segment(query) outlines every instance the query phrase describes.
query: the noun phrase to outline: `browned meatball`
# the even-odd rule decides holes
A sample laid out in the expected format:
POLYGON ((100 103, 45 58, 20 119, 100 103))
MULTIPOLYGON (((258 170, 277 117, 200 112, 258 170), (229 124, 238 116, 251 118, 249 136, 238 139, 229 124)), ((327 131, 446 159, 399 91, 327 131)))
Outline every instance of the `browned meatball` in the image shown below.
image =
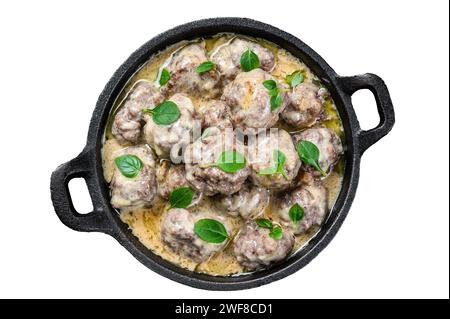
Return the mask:
POLYGON ((276 200, 275 211, 278 215, 284 226, 289 227, 293 230, 294 234, 300 234, 308 230, 311 226, 315 225, 320 226, 323 222, 328 212, 327 201, 327 191, 322 185, 304 185, 282 195, 276 200), (299 221, 294 223, 289 216, 289 211, 294 204, 298 204, 303 209, 304 213, 303 218, 299 221))
POLYGON ((220 75, 215 69, 199 74, 195 69, 202 63, 208 60, 204 45, 200 43, 192 43, 183 47, 174 53, 164 65, 165 65, 170 74, 170 80, 160 89, 167 95, 178 93, 185 93, 190 95, 213 98, 220 94, 220 75))
POLYGON ((184 165, 174 165, 169 162, 171 161, 163 160, 158 166, 156 172, 156 177, 158 185, 158 192, 161 197, 168 199, 171 192, 175 189, 181 187, 187 186, 189 185, 185 177, 185 170, 184 165))
POLYGON ((203 193, 208 196, 220 193, 223 194, 231 194, 239 191, 242 185, 248 177, 250 170, 247 164, 241 169, 233 173, 229 173, 224 171, 218 167, 213 165, 224 151, 231 151, 235 150, 244 155, 245 153, 245 147, 240 142, 236 140, 235 135, 231 132, 207 136, 196 141, 188 146, 185 151, 184 157, 186 165, 186 178, 191 185, 198 191, 203 193))
POLYGON ((302 128, 310 126, 316 123, 323 115, 324 111, 320 94, 319 87, 311 83, 303 83, 294 87, 292 92, 290 95, 289 103, 282 113, 281 116, 287 123, 297 128, 302 128))
POLYGON ((239 263, 248 270, 253 270, 266 267, 274 263, 285 259, 292 250, 294 245, 295 239, 292 231, 288 228, 283 229, 282 239, 274 239, 269 236, 270 230, 266 228, 259 227, 255 221, 248 221, 242 228, 234 240, 234 253, 239 263))
MULTIPOLYGON (((328 172, 331 167, 339 160, 339 158, 343 153, 343 149, 342 144, 340 139, 334 131, 328 128, 321 127, 315 128, 308 129, 297 134, 292 137, 296 146, 300 141, 305 140, 311 142, 316 145, 320 152, 319 159, 319 163, 320 167, 323 171, 328 172)), ((302 168, 317 177, 321 176, 321 173, 313 167, 309 165, 305 164, 302 168)))
POLYGON ((238 192, 231 195, 220 195, 215 198, 215 203, 218 208, 233 216, 239 216, 244 219, 254 219, 262 215, 269 204, 270 194, 266 188, 259 187, 247 182, 243 186, 238 192))
POLYGON ((199 263, 206 260, 213 254, 223 249, 228 241, 219 244, 209 243, 204 241, 197 236, 194 231, 194 225, 199 219, 208 218, 220 220, 227 230, 228 234, 230 234, 227 224, 217 216, 211 216, 208 214, 194 214, 185 209, 174 208, 164 213, 164 214, 161 226, 161 236, 164 243, 166 245, 174 252, 187 257, 199 263))
POLYGON ((223 131, 228 128, 232 130, 233 126, 231 120, 231 116, 229 107, 226 104, 219 100, 212 100, 203 103, 199 109, 199 113, 202 119, 202 128, 217 128, 218 131, 223 131))
POLYGON ((240 71, 240 59, 242 54, 249 48, 258 56, 260 63, 260 68, 268 72, 272 70, 275 64, 275 59, 271 51, 255 42, 243 38, 235 37, 226 43, 216 48, 211 54, 211 60, 217 65, 218 69, 226 82, 233 80, 240 71))
POLYGON ((197 118, 195 108, 190 98, 185 95, 179 93, 172 96, 169 101, 174 102, 177 106, 180 112, 180 117, 173 123, 165 125, 156 124, 153 120, 151 115, 147 114, 144 116, 147 122, 144 128, 144 136, 146 141, 155 151, 158 156, 164 158, 168 158, 174 154, 178 154, 179 149, 191 141, 194 131, 196 130, 200 131, 200 124, 197 118))
MULTIPOLYGON (((267 128, 271 127, 278 121, 279 115, 285 108, 287 101, 287 95, 282 91, 279 93, 283 101, 280 106, 272 110, 270 101, 271 97, 268 89, 264 87, 263 82, 267 80, 275 80, 270 74, 260 69, 251 70, 253 71, 240 73, 234 80, 224 88, 222 99, 230 108, 231 112, 231 118, 234 125, 244 131, 250 128, 256 129, 263 128, 267 128)), ((283 84, 277 84, 281 86, 283 84)))
POLYGON ((256 140, 249 142, 248 150, 248 154, 251 170, 251 179, 255 185, 273 189, 284 189, 290 186, 297 174, 301 165, 298 155, 290 135, 285 131, 280 129, 272 132, 262 132, 256 136, 256 140), (283 153, 285 157, 285 163, 283 167, 285 174, 276 173, 263 175, 260 173, 264 170, 275 166, 274 151, 279 151, 283 153))
POLYGON ((151 82, 145 81, 139 81, 134 85, 123 104, 115 116, 112 127, 112 133, 119 143, 122 144, 129 142, 135 144, 139 141, 141 130, 143 117, 142 112, 142 108, 153 108, 154 106, 162 101, 162 96, 156 87, 151 82))
POLYGON ((140 159, 143 165, 137 176, 132 178, 124 176, 120 171, 116 165, 110 186, 111 190, 111 203, 113 207, 118 208, 136 207, 151 206, 156 195, 157 189, 155 174, 155 162, 152 150, 147 146, 131 146, 117 151, 114 155, 116 158, 122 155, 135 155, 140 159))

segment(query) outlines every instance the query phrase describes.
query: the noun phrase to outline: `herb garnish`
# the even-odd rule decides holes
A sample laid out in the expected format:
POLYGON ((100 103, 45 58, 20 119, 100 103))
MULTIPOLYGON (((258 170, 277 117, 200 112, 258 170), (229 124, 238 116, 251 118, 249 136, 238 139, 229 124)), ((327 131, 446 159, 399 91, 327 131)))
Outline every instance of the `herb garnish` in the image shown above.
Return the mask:
POLYGON ((256 224, 260 227, 265 228, 270 230, 269 236, 274 239, 277 240, 281 239, 282 237, 282 228, 279 226, 274 226, 272 221, 268 219, 263 218, 259 218, 255 220, 256 224))
POLYGON ((298 143, 297 147, 297 151, 300 158, 303 162, 312 166, 322 174, 322 176, 326 176, 327 174, 326 172, 322 170, 320 166, 319 161, 320 152, 318 148, 315 144, 311 142, 306 140, 303 140, 298 143))
POLYGON ((245 167, 246 163, 245 156, 235 150, 230 150, 228 151, 223 151, 219 156, 215 163, 208 164, 200 166, 204 168, 215 166, 220 168, 223 171, 229 173, 234 173, 241 169, 245 167))
POLYGON ((172 123, 176 121, 180 116, 180 112, 177 105, 171 101, 165 101, 155 106, 153 109, 143 109, 143 113, 150 113, 154 122, 159 125, 167 125, 172 123))
POLYGON ((167 68, 163 68, 161 72, 161 73, 159 81, 160 86, 162 86, 166 84, 170 79, 170 73, 167 68))
POLYGON ((190 187, 182 187, 174 189, 170 194, 169 197, 170 208, 185 208, 189 206, 191 204, 193 197, 194 192, 193 191, 190 187))
POLYGON ((196 71, 197 73, 201 74, 209 71, 213 69, 215 65, 212 61, 206 61, 197 66, 196 71))
POLYGON ((287 180, 289 180, 289 178, 284 168, 284 167, 286 160, 285 154, 279 150, 274 150, 273 153, 274 166, 263 169, 257 173, 260 175, 264 175, 281 174, 287 180))
POLYGON ((120 172, 126 177, 131 178, 136 177, 141 169, 142 169, 143 165, 142 161, 136 155, 126 154, 127 155, 122 155, 116 158, 115 159, 114 161, 120 172))
POLYGON ((290 208, 288 213, 290 218, 293 222, 295 224, 297 224, 304 216, 304 209, 297 203, 296 203, 290 208))
POLYGON ((209 243, 213 243, 218 244, 224 241, 229 238, 227 231, 223 224, 218 221, 214 219, 200 219, 195 223, 194 227, 194 231, 197 236, 201 239, 209 243))
POLYGON ((241 56, 240 60, 240 64, 241 68, 244 72, 248 72, 259 67, 260 66, 260 62, 258 57, 249 47, 241 56))

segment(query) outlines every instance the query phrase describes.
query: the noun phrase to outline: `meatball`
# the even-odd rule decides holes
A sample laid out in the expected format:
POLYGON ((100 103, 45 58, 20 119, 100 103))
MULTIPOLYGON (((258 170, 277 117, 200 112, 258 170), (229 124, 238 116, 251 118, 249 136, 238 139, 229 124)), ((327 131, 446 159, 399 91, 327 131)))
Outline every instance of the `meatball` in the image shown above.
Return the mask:
POLYGON ((266 188, 255 186, 250 183, 246 183, 238 192, 231 195, 220 195, 215 198, 215 203, 218 208, 225 211, 229 214, 236 217, 239 216, 245 219, 254 219, 262 215, 269 204, 270 194, 266 188))
POLYGON ((173 165, 169 161, 163 160, 158 166, 156 172, 156 178, 158 186, 158 194, 163 198, 168 199, 171 192, 175 189, 181 187, 188 186, 188 183, 185 177, 185 169, 183 165, 173 165))
POLYGON ((153 108, 158 103, 162 102, 162 96, 155 86, 151 83, 146 81, 141 81, 136 83, 134 87, 132 88, 123 105, 115 116, 112 126, 112 134, 121 145, 127 142, 135 144, 138 142, 141 132, 141 126, 143 118, 142 111, 143 108, 153 108))
POLYGON ((187 147, 185 151, 184 158, 186 165, 186 178, 191 185, 198 191, 203 193, 208 196, 220 193, 223 194, 232 194, 240 190, 242 185, 250 174, 250 170, 247 164, 242 168, 233 173, 229 173, 214 165, 221 154, 225 151, 231 151, 235 150, 243 155, 245 154, 245 148, 243 144, 236 139, 233 132, 228 130, 225 133, 209 135, 196 141, 187 147))
MULTIPOLYGON (((199 219, 208 218, 219 219, 219 217, 213 217, 202 214, 194 214, 185 209, 173 208, 164 213, 161 225, 161 237, 163 242, 174 252, 187 257, 199 263, 206 260, 215 253, 223 249, 228 241, 225 241, 219 244, 209 243, 204 241, 197 236, 194 231, 194 225, 199 219)), ((230 231, 225 223, 223 223, 229 235, 230 231)))
POLYGON ((327 191, 322 185, 302 185, 302 186, 282 195, 276 202, 275 211, 278 215, 283 225, 292 229, 295 234, 301 234, 308 230, 311 226, 315 225, 320 226, 323 222, 328 212, 327 201, 327 191), (290 208, 296 203, 300 205, 304 212, 303 218, 299 221, 295 223, 290 219, 289 212, 290 208))
POLYGON ((275 189, 284 189, 290 186, 297 174, 301 165, 301 163, 290 135, 285 131, 280 129, 276 131, 264 132, 259 133, 253 141, 249 141, 249 159, 251 170, 251 178, 254 184, 263 187, 275 189), (276 151, 283 152, 285 159, 284 168, 284 174, 279 173, 267 174, 261 174, 261 171, 276 167, 276 162, 275 155, 276 151))
POLYGON ((324 113, 321 96, 323 90, 311 83, 303 83, 294 87, 292 93, 290 93, 289 103, 282 113, 281 116, 287 123, 297 128, 302 128, 310 126, 314 124, 322 117, 324 113))
POLYGON ((210 98, 214 98, 220 94, 220 74, 214 69, 200 74, 195 70, 200 64, 208 60, 204 45, 197 43, 192 43, 183 47, 177 51, 171 56, 170 60, 165 63, 166 67, 170 74, 170 80, 161 89, 166 94, 181 93, 210 98))
POLYGON ((171 155, 178 154, 181 147, 189 143, 193 134, 196 129, 200 130, 200 124, 196 116, 196 112, 192 101, 186 96, 182 94, 175 94, 168 100, 173 102, 177 105, 180 112, 180 117, 173 123, 166 125, 159 125, 154 122, 151 115, 145 114, 144 116, 147 122, 144 128, 144 136, 146 141, 155 151, 159 157, 167 158, 171 155))
MULTIPOLYGON (((328 128, 321 127, 315 128, 308 129, 297 134, 292 137, 296 146, 300 141, 305 140, 314 143, 318 148, 320 153, 319 158, 319 165, 322 170, 326 173, 339 159, 339 158, 343 153, 343 149, 342 144, 340 139, 334 131, 328 128)), ((303 168, 307 171, 311 173, 317 177, 322 174, 313 167, 309 165, 305 164, 303 168)))
POLYGON ((259 227, 254 221, 248 221, 242 228, 234 240, 234 253, 239 263, 248 270, 254 270, 260 268, 266 267, 274 263, 285 259, 292 250, 295 242, 295 238, 292 232, 289 228, 283 229, 282 237, 278 240, 274 239, 269 236, 270 230, 266 228, 259 227))
POLYGON ((147 146, 131 146, 117 151, 114 155, 116 158, 123 155, 135 155, 140 159, 143 165, 137 176, 132 178, 127 177, 122 174, 116 165, 110 185, 111 191, 111 203, 113 207, 117 208, 138 207, 151 206, 155 197, 157 191, 157 187, 155 175, 155 162, 152 150, 147 146))
POLYGON ((231 120, 231 116, 229 107, 221 101, 217 100, 210 100, 210 101, 203 103, 199 111, 200 115, 202 119, 202 127, 207 128, 213 128, 213 127, 218 129, 218 131, 223 131, 228 128, 232 129, 233 127, 231 120))
POLYGON ((236 37, 224 44, 219 46, 211 55, 211 59, 217 66, 225 82, 233 80, 240 70, 240 59, 242 54, 249 48, 257 55, 260 61, 260 68, 268 72, 269 72, 274 68, 275 62, 274 56, 270 50, 252 41, 236 37))
POLYGON ((224 88, 222 99, 231 109, 231 118, 234 125, 244 131, 248 128, 268 128, 272 126, 278 121, 279 115, 285 108, 287 101, 287 96, 284 91, 279 91, 282 101, 280 106, 272 111, 270 101, 271 97, 268 89, 264 87, 263 82, 267 80, 275 80, 272 76, 266 72, 260 69, 251 70, 253 71, 240 73, 234 80, 224 88))

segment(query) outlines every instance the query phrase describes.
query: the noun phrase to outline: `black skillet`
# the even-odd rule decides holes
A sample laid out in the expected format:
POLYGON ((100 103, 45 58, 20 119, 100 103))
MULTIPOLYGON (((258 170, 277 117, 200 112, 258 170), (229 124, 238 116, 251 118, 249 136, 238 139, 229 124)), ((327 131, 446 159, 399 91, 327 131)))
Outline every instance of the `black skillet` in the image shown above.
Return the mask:
POLYGON ((245 289, 263 285, 290 275, 308 264, 333 238, 347 215, 356 192, 358 181, 361 155, 366 150, 389 132, 393 126, 395 120, 393 107, 388 90, 382 79, 372 73, 347 77, 339 76, 318 54, 297 38, 270 25, 244 18, 215 18, 196 21, 176 27, 157 36, 146 43, 136 51, 122 64, 109 81, 98 99, 91 121, 86 145, 81 154, 72 160, 58 167, 51 176, 51 196, 56 213, 63 223, 74 230, 87 232, 96 231, 111 235, 141 262, 153 271, 178 282, 198 288, 216 290, 232 290, 245 289), (218 277, 193 272, 179 267, 159 257, 143 246, 120 219, 116 211, 111 207, 108 186, 103 177, 101 154, 103 134, 109 113, 117 96, 131 76, 154 54, 179 41, 216 34, 221 32, 232 32, 266 39, 286 49, 299 58, 325 83, 333 98, 340 114, 345 132, 346 164, 343 185, 335 205, 320 231, 304 249, 283 262, 265 270, 245 275, 230 277, 218 277), (368 131, 361 129, 351 102, 351 95, 359 89, 369 89, 374 95, 380 117, 378 126, 368 131), (85 178, 94 207, 92 213, 80 214, 75 210, 68 188, 69 180, 79 177, 85 178))

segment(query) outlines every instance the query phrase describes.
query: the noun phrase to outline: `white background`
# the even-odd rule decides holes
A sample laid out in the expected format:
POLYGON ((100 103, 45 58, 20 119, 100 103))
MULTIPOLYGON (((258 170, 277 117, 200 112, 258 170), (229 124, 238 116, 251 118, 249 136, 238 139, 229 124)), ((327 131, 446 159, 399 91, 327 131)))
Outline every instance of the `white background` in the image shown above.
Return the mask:
MULTIPOLYGON (((226 1, 224 6, 218 1, 111 1, 2 1, 0 5, 0 135, 2 142, 0 161, 1 218, 0 225, 0 297, 39 297, 246 298, 342 298, 449 297, 449 151, 448 147, 449 125, 449 30, 448 1, 282 1, 226 1), (380 75, 387 83, 395 106, 397 122, 392 132, 366 152, 362 160, 360 186, 348 218, 332 243, 308 266, 288 278, 257 289, 235 292, 213 292, 198 290, 173 282, 150 271, 136 260, 112 238, 104 234, 74 232, 63 225, 55 215, 50 199, 49 182, 51 172, 60 164, 74 157, 83 148, 91 115, 99 93, 117 67, 139 46, 154 36, 176 25, 197 19, 216 16, 245 16, 272 24, 297 36, 319 53, 339 74, 348 75, 370 72, 380 75)), ((360 93, 353 99, 363 127, 369 128, 377 123, 376 107, 370 94, 360 93)), ((73 195, 80 210, 87 211, 91 203, 74 186, 73 195)))

